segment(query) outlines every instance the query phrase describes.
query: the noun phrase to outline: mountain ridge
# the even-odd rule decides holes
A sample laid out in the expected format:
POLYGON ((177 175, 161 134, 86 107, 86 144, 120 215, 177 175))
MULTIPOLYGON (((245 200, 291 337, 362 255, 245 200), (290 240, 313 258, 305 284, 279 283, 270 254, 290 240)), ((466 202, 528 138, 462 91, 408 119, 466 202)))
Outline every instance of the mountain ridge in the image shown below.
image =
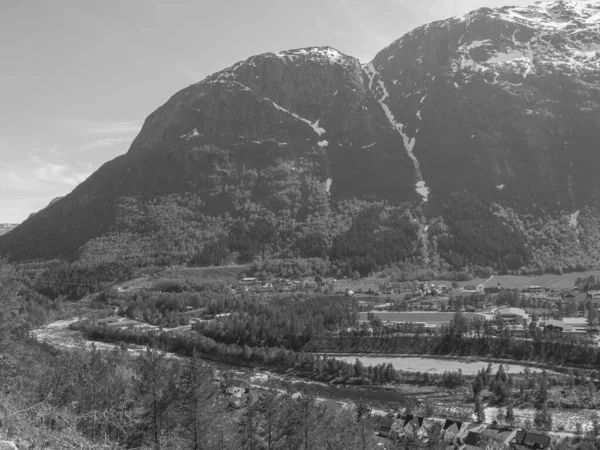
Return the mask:
MULTIPOLYGON (((600 56, 600 34, 594 18, 600 16, 600 4, 556 1, 521 7, 482 8, 467 14, 418 27, 381 50, 371 62, 365 64, 330 47, 311 47, 252 56, 179 91, 149 116, 127 153, 105 164, 65 198, 48 206, 0 241, 0 250, 18 259, 76 254, 89 241, 116 233, 150 233, 138 220, 134 228, 126 214, 143 214, 170 197, 185 198, 171 207, 187 209, 200 225, 219 220, 224 230, 214 229, 205 239, 234 251, 239 244, 213 242, 217 235, 232 233, 233 222, 243 220, 243 227, 251 234, 258 215, 277 228, 289 220, 289 231, 277 233, 274 254, 291 255, 305 233, 321 233, 325 248, 330 249, 340 230, 319 231, 316 222, 331 220, 332 209, 346 201, 389 202, 433 219, 438 215, 448 218, 447 194, 461 192, 473 193, 487 205, 499 204, 520 214, 532 212, 539 217, 596 206, 600 182, 600 156, 590 152, 591 145, 600 139, 600 56), (195 207, 185 206, 191 194, 195 207)), ((192 251, 188 245, 185 254, 200 252, 209 242, 204 240, 192 251)))

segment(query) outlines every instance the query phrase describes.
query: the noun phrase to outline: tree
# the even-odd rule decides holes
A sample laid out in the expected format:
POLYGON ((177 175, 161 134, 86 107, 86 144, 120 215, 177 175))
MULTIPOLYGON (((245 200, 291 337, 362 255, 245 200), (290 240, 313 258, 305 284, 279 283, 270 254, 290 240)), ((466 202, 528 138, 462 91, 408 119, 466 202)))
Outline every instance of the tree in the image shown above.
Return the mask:
POLYGON ((241 446, 241 450, 258 450, 263 448, 261 441, 261 420, 258 402, 253 402, 250 400, 243 413, 240 420, 241 446))
POLYGON ((160 450, 161 446, 161 435, 167 427, 168 421, 167 413, 169 408, 177 397, 173 395, 175 377, 173 372, 169 370, 169 365, 166 359, 166 352, 148 346, 145 353, 138 358, 137 365, 137 379, 135 385, 135 390, 138 397, 138 400, 145 410, 145 415, 150 428, 151 438, 154 447, 160 450))
POLYGON ((13 331, 22 323, 19 314, 18 288, 19 289, 18 275, 14 267, 8 263, 5 258, 0 257, 0 347, 5 346, 13 331))
POLYGON ((552 430, 553 425, 553 421, 551 412, 547 408, 544 404, 544 407, 536 412, 534 416, 534 422, 535 426, 547 430, 552 430))
POLYGON ((477 421, 483 423, 486 421, 485 411, 484 411, 480 396, 477 396, 475 400, 475 409, 474 411, 476 418, 477 421))
POLYGON ((512 404, 509 403, 506 408, 506 419, 507 423, 512 425, 513 424, 515 423, 515 417, 514 410, 512 404))
POLYGON ((193 450, 202 450, 206 448, 207 444, 207 431, 214 419, 215 408, 213 400, 218 393, 216 388, 210 382, 212 375, 212 370, 207 366, 203 364, 194 349, 192 357, 188 359, 187 363, 184 368, 181 379, 181 405, 183 420, 183 427, 191 432, 190 440, 192 443, 193 450))
POLYGON ((478 374, 476 378, 473 382, 472 384, 473 394, 477 397, 479 396, 484 387, 484 382, 482 378, 481 374, 478 374))
POLYGON ((258 403, 262 421, 261 429, 263 430, 264 436, 263 441, 267 450, 271 450, 277 447, 281 435, 282 405, 279 395, 280 395, 273 385, 273 384, 269 382, 266 392, 261 393, 258 403))
POLYGON ((536 394, 535 407, 537 410, 541 410, 545 407, 548 396, 548 393, 546 377, 547 376, 543 375, 540 380, 540 384, 539 389, 536 394))

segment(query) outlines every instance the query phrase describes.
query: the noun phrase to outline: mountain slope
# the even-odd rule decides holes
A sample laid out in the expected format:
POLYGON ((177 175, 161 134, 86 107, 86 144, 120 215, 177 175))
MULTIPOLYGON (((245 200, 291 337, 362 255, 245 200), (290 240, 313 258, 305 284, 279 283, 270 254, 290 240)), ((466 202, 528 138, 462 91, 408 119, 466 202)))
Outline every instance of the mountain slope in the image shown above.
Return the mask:
MULTIPOLYGON (((172 250, 186 255, 201 251, 207 243, 239 250, 239 242, 265 228, 256 224, 259 216, 279 230, 269 252, 292 255, 300 240, 320 241, 318 255, 327 255, 335 237, 349 228, 335 228, 331 206, 338 205, 336 219, 354 220, 360 210, 340 211, 338 203, 355 198, 370 202, 409 202, 414 208, 421 203, 432 216, 447 214, 445 195, 466 190, 487 204, 496 203, 540 216, 563 210, 570 212, 595 203, 600 185, 600 155, 593 150, 600 137, 600 4, 557 1, 517 8, 483 8, 463 16, 419 27, 387 46, 368 65, 328 47, 300 49, 251 57, 182 90, 151 114, 127 154, 108 162, 69 195, 44 209, 0 240, 0 251, 17 259, 75 254, 88 240, 116 232, 148 237, 167 224, 169 208, 182 222, 206 230, 192 249, 187 243, 172 250), (233 233, 239 238, 224 240, 218 235, 233 233), (239 231, 232 223, 244 219, 239 231)), ((179 224, 177 233, 162 238, 166 247, 191 232, 179 224)))

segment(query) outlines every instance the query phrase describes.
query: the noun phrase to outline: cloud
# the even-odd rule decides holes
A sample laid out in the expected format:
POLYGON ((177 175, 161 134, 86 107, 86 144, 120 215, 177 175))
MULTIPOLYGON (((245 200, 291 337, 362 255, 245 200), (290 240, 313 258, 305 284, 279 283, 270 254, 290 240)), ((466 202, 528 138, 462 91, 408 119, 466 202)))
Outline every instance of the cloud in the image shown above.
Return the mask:
POLYGON ((188 81, 194 83, 199 81, 204 78, 201 72, 194 69, 183 63, 179 62, 174 64, 174 69, 188 81))
POLYGON ((65 119, 61 121, 63 126, 75 134, 92 135, 131 135, 139 132, 143 123, 136 121, 123 121, 101 120, 77 119, 65 119))
POLYGON ((118 137, 108 137, 93 141, 83 145, 79 150, 86 150, 102 148, 115 146, 123 144, 128 144, 132 141, 131 137, 122 136, 118 137))
POLYGON ((93 171, 93 167, 87 163, 78 163, 74 165, 53 163, 44 161, 37 157, 32 156, 28 160, 8 163, 0 162, 0 177, 3 181, 3 190, 11 191, 16 197, 30 193, 43 194, 53 198, 64 194, 86 179, 93 171))
POLYGON ((340 20, 323 23, 321 20, 320 26, 325 28, 329 34, 334 34, 338 40, 343 41, 353 38, 358 35, 362 37, 357 48, 353 50, 352 54, 358 56, 360 61, 365 62, 371 59, 382 47, 390 44, 396 38, 387 35, 381 32, 381 9, 369 2, 364 2, 357 0, 331 0, 323 3, 329 9, 330 14, 340 17, 340 20), (346 38, 340 39, 343 35, 346 38))

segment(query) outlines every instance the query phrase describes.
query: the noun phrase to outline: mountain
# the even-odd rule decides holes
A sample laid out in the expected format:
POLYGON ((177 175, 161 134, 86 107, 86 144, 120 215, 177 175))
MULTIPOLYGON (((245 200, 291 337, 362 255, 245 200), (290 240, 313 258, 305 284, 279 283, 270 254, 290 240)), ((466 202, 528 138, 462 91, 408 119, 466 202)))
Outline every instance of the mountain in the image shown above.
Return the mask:
MULTIPOLYGON (((593 151, 600 138, 600 2, 553 1, 535 3, 527 7, 482 8, 465 15, 421 26, 382 49, 368 65, 329 47, 307 48, 252 56, 179 91, 147 118, 127 153, 107 163, 64 198, 42 210, 0 240, 0 251, 18 259, 91 254, 122 255, 135 249, 162 258, 176 254, 183 260, 204 253, 199 261, 213 262, 205 252, 248 254, 323 256, 352 259, 352 251, 366 231, 403 230, 400 236, 386 234, 374 247, 385 242, 402 242, 401 247, 379 262, 407 258, 415 248, 431 251, 425 235, 441 257, 456 266, 473 263, 496 266, 506 259, 514 259, 513 267, 528 262, 532 249, 522 230, 506 217, 533 214, 529 221, 595 207, 600 183, 600 153, 593 151), (475 236, 470 248, 458 253, 459 236, 475 236), (494 237, 480 235, 482 226, 498 231, 494 237), (446 223, 436 228, 427 224, 438 216, 446 223), (455 217, 458 210, 464 211, 468 218, 455 217)), ((365 259, 375 258, 364 248, 365 259)))
POLYGON ((0 235, 6 234, 17 226, 17 224, 0 224, 0 235))
MULTIPOLYGON (((46 207, 51 205, 57 202, 58 201, 64 197, 55 197, 57 198, 52 199, 46 207)), ((30 218, 36 214, 38 213, 36 212, 32 212, 34 213, 29 213, 31 214, 27 217, 30 218)))

